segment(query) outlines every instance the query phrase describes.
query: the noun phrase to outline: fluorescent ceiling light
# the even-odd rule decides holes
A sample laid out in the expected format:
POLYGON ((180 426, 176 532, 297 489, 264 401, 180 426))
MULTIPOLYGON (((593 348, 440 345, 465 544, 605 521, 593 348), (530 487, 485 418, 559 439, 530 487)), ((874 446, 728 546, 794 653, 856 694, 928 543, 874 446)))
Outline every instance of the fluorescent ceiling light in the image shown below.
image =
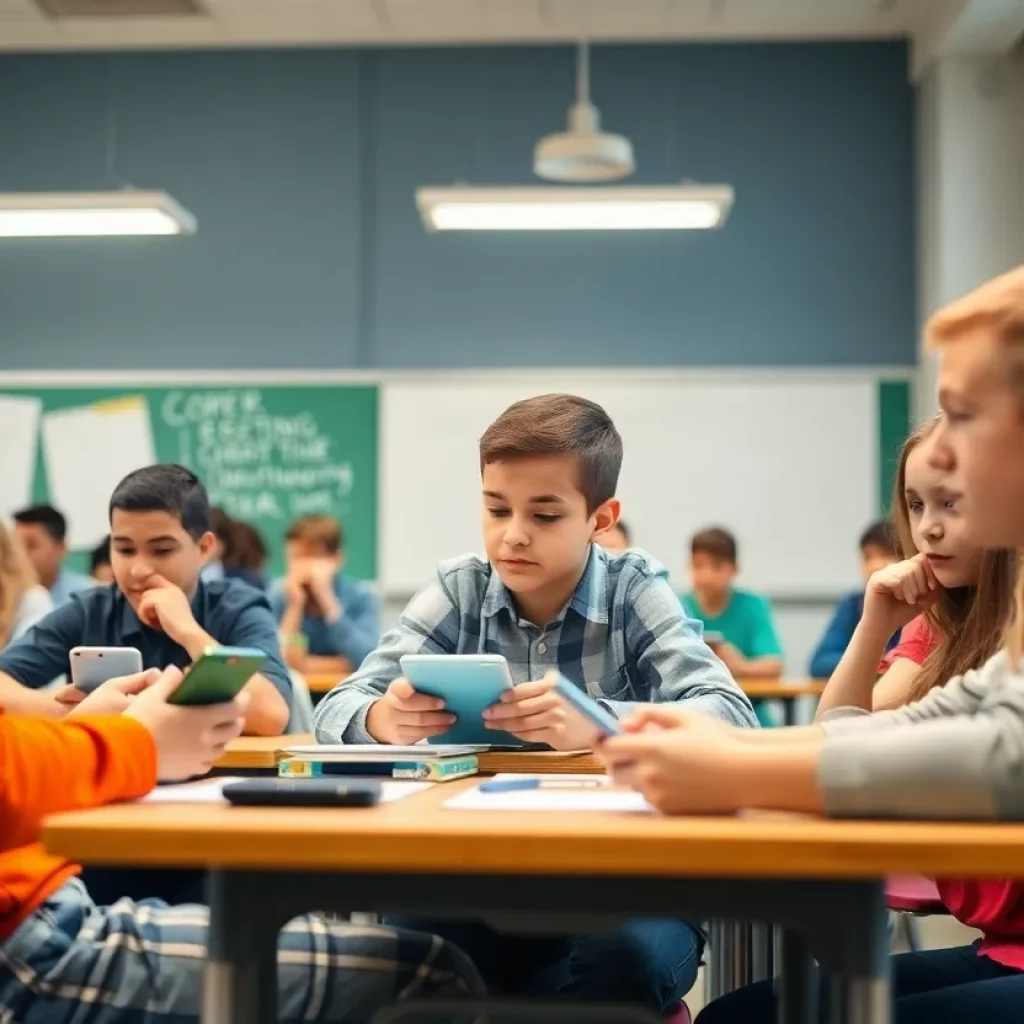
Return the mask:
POLYGON ((429 231, 565 231, 588 230, 670 230, 715 228, 724 223, 733 202, 733 189, 729 186, 680 185, 676 186, 536 186, 497 188, 478 188, 462 186, 420 188, 415 195, 425 228, 429 231))
POLYGON ((165 192, 128 190, 85 193, 62 192, 50 193, 0 193, 0 238, 51 237, 139 236, 193 234, 198 226, 195 217, 165 192))

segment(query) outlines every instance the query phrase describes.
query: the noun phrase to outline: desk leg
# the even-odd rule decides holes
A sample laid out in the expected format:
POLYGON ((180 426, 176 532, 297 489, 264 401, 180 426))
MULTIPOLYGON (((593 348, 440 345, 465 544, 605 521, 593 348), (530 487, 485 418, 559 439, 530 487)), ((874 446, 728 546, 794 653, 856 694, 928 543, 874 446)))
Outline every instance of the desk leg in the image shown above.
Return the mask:
POLYGON ((779 929, 779 950, 778 1003, 777 1024, 812 1024, 815 1004, 814 979, 814 966, 803 939, 797 932, 788 929, 779 929))
POLYGON ((258 892, 250 892, 244 875, 211 870, 209 877, 210 922, 207 963, 205 967, 201 1024, 277 1024, 277 939, 280 925, 273 911, 261 912, 262 903, 258 892))
POLYGON ((849 905, 841 918, 843 931, 841 941, 829 952, 827 965, 832 1009, 830 1020, 837 1024, 891 1024, 893 1018, 886 911, 883 882, 871 884, 866 893, 863 886, 853 886, 849 905))

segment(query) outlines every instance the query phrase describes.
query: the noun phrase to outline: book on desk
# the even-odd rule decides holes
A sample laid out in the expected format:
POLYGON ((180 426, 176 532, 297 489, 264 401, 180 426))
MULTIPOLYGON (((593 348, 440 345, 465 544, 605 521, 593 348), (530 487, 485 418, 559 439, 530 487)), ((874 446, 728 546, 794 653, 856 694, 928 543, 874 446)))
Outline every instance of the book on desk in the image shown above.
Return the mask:
POLYGON ((485 749, 471 746, 438 745, 394 746, 382 744, 363 745, 315 745, 289 748, 278 767, 278 776, 288 778, 316 778, 336 776, 367 776, 442 782, 474 775, 479 771, 478 751, 485 749))

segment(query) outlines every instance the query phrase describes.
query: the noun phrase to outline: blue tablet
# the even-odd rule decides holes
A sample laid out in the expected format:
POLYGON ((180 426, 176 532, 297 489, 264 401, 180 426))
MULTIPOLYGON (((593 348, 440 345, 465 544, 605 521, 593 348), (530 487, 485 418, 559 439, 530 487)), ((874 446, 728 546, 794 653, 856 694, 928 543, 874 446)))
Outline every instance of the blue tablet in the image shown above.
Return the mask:
POLYGON ((446 744, 484 744, 504 746, 524 746, 523 742, 508 733, 487 729, 481 714, 485 709, 499 702, 502 693, 514 686, 505 657, 498 655, 481 654, 477 655, 404 655, 399 660, 404 676, 418 692, 444 699, 447 711, 456 716, 457 721, 446 733, 430 738, 429 743, 446 744))

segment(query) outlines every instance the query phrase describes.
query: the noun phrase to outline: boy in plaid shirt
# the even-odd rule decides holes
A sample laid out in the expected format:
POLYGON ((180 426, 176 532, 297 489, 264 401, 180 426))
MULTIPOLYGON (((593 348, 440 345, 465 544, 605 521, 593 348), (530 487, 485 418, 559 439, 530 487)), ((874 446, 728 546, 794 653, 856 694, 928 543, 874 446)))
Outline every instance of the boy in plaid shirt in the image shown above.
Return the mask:
MULTIPOLYGON (((144 796, 160 780, 178 780, 208 771, 228 742, 240 733, 249 695, 244 693, 232 703, 203 708, 178 707, 166 701, 183 676, 171 667, 154 682, 155 671, 106 682, 61 721, 0 713, 0 1021, 40 1024, 86 1019, 93 1024, 198 1024, 208 920, 205 906, 171 907, 155 899, 136 903, 124 898, 108 908, 97 908, 76 876, 79 867, 45 851, 39 841, 40 822, 47 814, 144 796)), ((286 924, 279 937, 279 1016, 282 1021, 363 1022, 391 1001, 409 996, 483 994, 475 967, 462 952, 437 937, 385 928, 357 928, 307 916, 286 924)))
MULTIPOLYGON (((407 744, 444 733, 454 720, 437 699, 417 693, 401 676, 399 658, 406 654, 487 653, 505 655, 516 687, 484 715, 489 727, 562 750, 593 746, 595 730, 568 710, 553 689, 557 671, 601 702, 613 715, 624 716, 639 703, 678 703, 738 726, 756 725, 751 705, 723 665, 700 639, 699 626, 687 618, 669 585, 664 569, 638 550, 611 557, 596 543, 616 527, 620 503, 614 498, 622 457, 622 441, 607 413, 594 403, 571 395, 547 395, 514 404, 488 429, 480 442, 483 529, 487 560, 470 555, 441 565, 435 583, 413 599, 397 625, 350 679, 330 693, 316 710, 315 725, 320 742, 407 744)), ((703 943, 699 930, 677 920, 629 921, 611 936, 527 938, 494 934, 482 924, 429 923, 427 927, 469 947, 489 984, 500 991, 641 1003, 665 1012, 693 985, 703 943)))

